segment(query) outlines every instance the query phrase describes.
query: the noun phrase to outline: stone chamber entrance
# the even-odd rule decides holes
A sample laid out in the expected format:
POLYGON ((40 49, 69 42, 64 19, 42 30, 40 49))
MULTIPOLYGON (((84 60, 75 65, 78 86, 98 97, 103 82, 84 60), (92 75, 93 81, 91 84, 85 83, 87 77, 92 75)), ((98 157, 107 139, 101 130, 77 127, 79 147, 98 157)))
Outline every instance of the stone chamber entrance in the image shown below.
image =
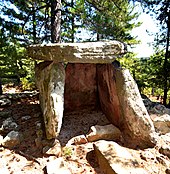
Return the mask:
POLYGON ((59 139, 62 145, 64 145, 72 138, 79 135, 84 135, 88 133, 90 129, 91 126, 97 125, 101 125, 101 126, 105 125, 110 124, 110 122, 102 111, 100 105, 99 95, 98 90, 97 65, 95 64, 85 64, 81 63, 77 64, 72 63, 68 63, 65 70, 66 74, 65 82, 64 101, 64 113, 62 125, 59 135, 58 139, 59 139))

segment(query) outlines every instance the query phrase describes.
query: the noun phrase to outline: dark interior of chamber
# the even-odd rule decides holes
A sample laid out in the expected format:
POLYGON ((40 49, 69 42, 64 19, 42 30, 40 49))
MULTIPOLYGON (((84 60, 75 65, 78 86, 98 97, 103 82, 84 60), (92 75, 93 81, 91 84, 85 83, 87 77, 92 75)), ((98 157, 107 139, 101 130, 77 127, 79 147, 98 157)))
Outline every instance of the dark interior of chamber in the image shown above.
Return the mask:
POLYGON ((96 68, 96 64, 67 64, 66 71, 65 85, 64 98, 64 113, 61 131, 60 130, 59 139, 63 146, 64 145, 72 138, 79 135, 83 135, 87 134, 90 129, 91 126, 96 125, 105 125, 110 123, 101 109, 98 92, 97 77, 96 73, 97 69, 96 68))

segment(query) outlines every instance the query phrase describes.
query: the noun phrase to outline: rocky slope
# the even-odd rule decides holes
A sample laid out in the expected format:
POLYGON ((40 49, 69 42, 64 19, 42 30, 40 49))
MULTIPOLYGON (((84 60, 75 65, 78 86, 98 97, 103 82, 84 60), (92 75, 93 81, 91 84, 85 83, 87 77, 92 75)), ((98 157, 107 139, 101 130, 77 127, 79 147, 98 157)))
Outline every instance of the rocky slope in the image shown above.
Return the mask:
POLYGON ((36 92, 28 92, 11 94, 7 93, 3 96, 0 96, 0 147, 0 173, 6 174, 31 173, 42 174, 46 173, 51 174, 59 173, 86 174, 90 173, 94 174, 111 173, 125 173, 145 173, 166 174, 170 173, 170 128, 169 109, 166 108, 158 103, 154 103, 145 97, 144 102, 149 112, 157 132, 155 133, 154 137, 156 142, 154 148, 140 149, 129 149, 130 144, 125 144, 121 136, 121 134, 115 127, 113 129, 106 125, 110 124, 109 122, 101 111, 83 110, 79 112, 73 112, 65 113, 61 132, 57 140, 46 140, 44 133, 44 125, 38 99, 38 93, 36 92), (116 134, 113 135, 108 133, 110 129, 115 130, 116 134), (106 140, 101 140, 99 139, 108 139, 106 140))

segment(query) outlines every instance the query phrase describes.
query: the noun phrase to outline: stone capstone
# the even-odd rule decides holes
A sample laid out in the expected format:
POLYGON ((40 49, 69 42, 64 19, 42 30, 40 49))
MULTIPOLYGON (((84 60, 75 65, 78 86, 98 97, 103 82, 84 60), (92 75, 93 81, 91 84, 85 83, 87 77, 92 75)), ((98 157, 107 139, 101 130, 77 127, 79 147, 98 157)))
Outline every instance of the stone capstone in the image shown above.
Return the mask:
POLYGON ((118 41, 107 41, 103 42, 94 42, 74 43, 61 43, 42 45, 34 45, 30 46, 27 48, 27 52, 28 56, 33 57, 31 58, 49 61, 61 62, 80 63, 107 63, 112 62, 117 58, 121 56, 126 53, 126 46, 122 43, 118 41))
POLYGON ((64 106, 64 93, 65 75, 65 71, 64 67, 62 63, 48 62, 44 62, 39 64, 36 66, 36 83, 39 89, 40 93, 40 103, 43 113, 44 120, 46 131, 46 135, 48 139, 51 139, 56 137, 61 129, 62 121, 64 106))

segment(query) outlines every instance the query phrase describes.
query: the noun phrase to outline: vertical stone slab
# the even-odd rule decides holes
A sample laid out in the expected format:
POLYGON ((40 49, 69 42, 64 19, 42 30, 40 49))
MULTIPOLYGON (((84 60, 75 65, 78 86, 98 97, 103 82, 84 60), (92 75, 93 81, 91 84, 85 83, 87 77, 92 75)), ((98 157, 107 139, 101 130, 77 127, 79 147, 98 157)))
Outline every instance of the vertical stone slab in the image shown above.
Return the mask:
POLYGON ((72 63, 68 63, 66 69, 65 91, 64 98, 65 102, 64 100, 65 110, 67 111, 71 111, 85 109, 89 108, 87 109, 95 108, 97 104, 97 95, 96 68, 96 64, 78 63, 76 64, 72 63))
POLYGON ((116 85, 116 81, 114 77, 113 69, 113 65, 111 64, 97 64, 97 73, 98 87, 98 91, 101 108, 103 112, 106 116, 114 125, 119 126, 121 112, 120 111, 120 107, 119 100, 117 94, 116 85))
POLYGON ((122 131, 125 139, 128 144, 132 146, 147 147, 151 146, 153 145, 152 140, 152 133, 155 131, 153 123, 145 107, 140 94, 136 83, 130 73, 129 70, 125 69, 118 68, 114 68, 114 78, 116 82, 116 88, 119 101, 119 102, 121 106, 121 122, 119 127, 122 131))
POLYGON ((49 62, 44 62, 37 65, 35 70, 36 74, 36 83, 38 88, 40 92, 40 103, 43 113, 44 120, 46 132, 47 139, 51 139, 56 137, 60 131, 62 123, 63 114, 64 106, 64 95, 65 75, 65 71, 64 67, 61 63, 49 62))

